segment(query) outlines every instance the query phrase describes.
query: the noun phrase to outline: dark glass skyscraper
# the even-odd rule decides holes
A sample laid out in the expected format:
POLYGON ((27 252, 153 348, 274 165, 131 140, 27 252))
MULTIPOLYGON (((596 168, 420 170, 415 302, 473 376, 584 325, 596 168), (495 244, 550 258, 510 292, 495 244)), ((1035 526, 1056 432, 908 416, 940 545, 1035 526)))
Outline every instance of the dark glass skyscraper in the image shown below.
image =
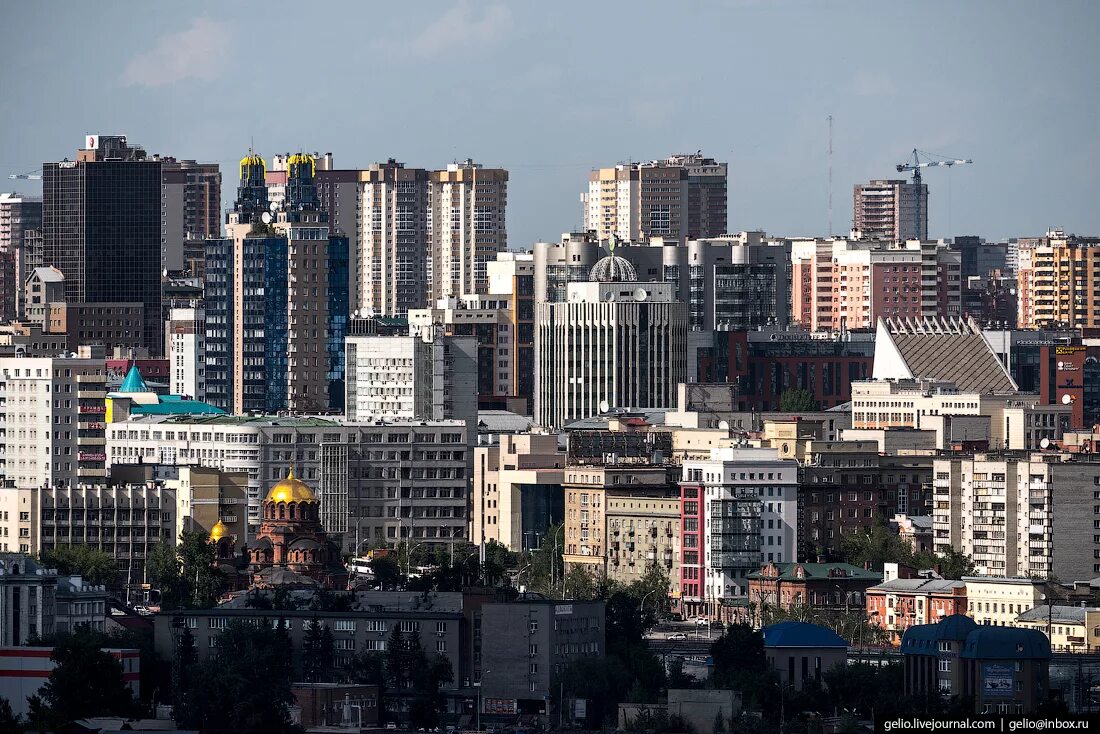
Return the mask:
POLYGON ((43 164, 43 230, 45 263, 61 270, 65 276, 65 294, 67 302, 140 302, 144 305, 145 343, 152 354, 162 355, 164 334, 161 310, 162 226, 161 161, 147 158, 144 149, 127 145, 124 136, 89 136, 95 143, 79 153, 78 160, 43 164))

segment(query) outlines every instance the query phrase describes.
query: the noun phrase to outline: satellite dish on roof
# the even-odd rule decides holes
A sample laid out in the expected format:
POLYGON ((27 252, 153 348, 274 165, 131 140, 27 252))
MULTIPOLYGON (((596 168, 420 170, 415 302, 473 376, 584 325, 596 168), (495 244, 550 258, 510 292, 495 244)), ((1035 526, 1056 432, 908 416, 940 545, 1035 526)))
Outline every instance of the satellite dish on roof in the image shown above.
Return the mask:
POLYGON ((721 420, 723 421, 720 421, 718 427, 722 430, 729 430, 730 426, 729 422, 725 420, 721 420))
POLYGON ((279 206, 278 202, 272 200, 269 204, 269 209, 271 212, 275 212, 278 210, 279 206))
POLYGON ((1040 444, 1041 449, 1045 449, 1049 448, 1051 442, 1048 438, 1045 438, 1041 439, 1040 444))
POLYGON ((264 224, 270 224, 272 221, 272 214, 269 212, 263 212, 261 215, 261 219, 264 224))
POLYGON ((640 302, 645 301, 648 295, 647 291, 643 288, 639 287, 634 290, 633 295, 635 300, 640 302))
POLYGON ((610 410, 610 406, 608 400, 602 400, 599 405, 599 410, 601 414, 606 413, 610 410))

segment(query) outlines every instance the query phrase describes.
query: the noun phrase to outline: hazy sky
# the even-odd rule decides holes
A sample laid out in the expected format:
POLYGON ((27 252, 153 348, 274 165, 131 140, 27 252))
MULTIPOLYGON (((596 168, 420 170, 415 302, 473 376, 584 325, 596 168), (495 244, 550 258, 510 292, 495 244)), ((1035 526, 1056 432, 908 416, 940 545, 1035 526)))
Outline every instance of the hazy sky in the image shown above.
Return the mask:
POLYGON ((699 150, 730 163, 730 230, 755 229, 786 235, 824 234, 828 223, 827 115, 834 115, 833 231, 850 228, 852 183, 890 175, 913 147, 976 161, 973 166, 929 171, 931 236, 973 233, 992 238, 1043 233, 1048 226, 1100 235, 1100 67, 1096 55, 1100 2, 870 2, 751 0, 484 2, 298 2, 6 2, 0 38, 0 189, 35 190, 38 182, 8 181, 7 175, 38 169, 43 161, 73 156, 85 133, 121 133, 155 153, 220 162, 228 184, 251 140, 265 158, 283 150, 333 151, 338 167, 357 167, 390 157, 429 168, 467 157, 510 169, 509 245, 518 249, 580 225, 579 195, 591 167, 699 150))

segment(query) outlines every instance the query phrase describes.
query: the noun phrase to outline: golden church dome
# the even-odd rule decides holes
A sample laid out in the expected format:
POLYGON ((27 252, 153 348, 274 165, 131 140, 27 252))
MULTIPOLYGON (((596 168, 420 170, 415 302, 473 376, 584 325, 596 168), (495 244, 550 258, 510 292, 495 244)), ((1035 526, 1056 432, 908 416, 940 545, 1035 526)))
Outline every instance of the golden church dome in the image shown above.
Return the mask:
POLYGON ((303 482, 297 479, 291 469, 287 477, 273 486, 266 497, 266 501, 283 502, 310 502, 314 503, 318 501, 312 490, 303 482))
POLYGON ((211 539, 216 542, 228 534, 229 529, 220 519, 211 529, 209 535, 211 539))

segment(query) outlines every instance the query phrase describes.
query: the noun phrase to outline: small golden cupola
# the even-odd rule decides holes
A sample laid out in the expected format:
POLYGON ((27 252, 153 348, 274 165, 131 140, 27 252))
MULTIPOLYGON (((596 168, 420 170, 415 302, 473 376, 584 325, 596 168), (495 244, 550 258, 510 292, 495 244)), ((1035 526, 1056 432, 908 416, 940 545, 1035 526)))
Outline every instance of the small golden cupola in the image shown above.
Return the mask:
POLYGON ((308 485, 296 478, 292 468, 285 479, 275 484, 268 493, 266 500, 278 503, 302 502, 317 503, 318 501, 315 495, 308 485))
POLYGON ((229 529, 220 519, 211 529, 209 535, 210 539, 216 543, 228 534, 229 529))

